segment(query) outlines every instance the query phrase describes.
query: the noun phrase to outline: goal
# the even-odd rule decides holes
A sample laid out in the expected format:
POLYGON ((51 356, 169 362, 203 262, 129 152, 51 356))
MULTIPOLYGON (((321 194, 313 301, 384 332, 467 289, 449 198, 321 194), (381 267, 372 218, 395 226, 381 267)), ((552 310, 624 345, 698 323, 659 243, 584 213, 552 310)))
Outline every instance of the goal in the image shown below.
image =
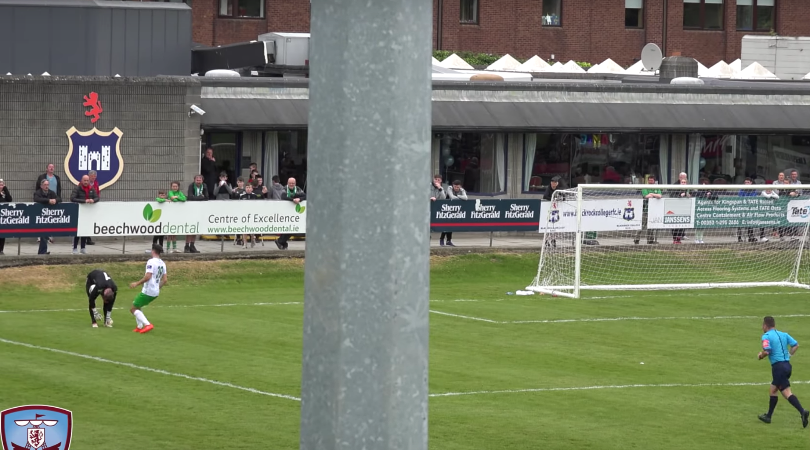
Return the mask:
POLYGON ((540 231, 544 236, 537 275, 527 290, 577 298, 582 290, 659 290, 772 286, 810 288, 810 263, 804 254, 810 216, 810 185, 671 185, 605 184, 601 185, 580 185, 576 189, 556 190, 550 202, 542 202, 540 231))

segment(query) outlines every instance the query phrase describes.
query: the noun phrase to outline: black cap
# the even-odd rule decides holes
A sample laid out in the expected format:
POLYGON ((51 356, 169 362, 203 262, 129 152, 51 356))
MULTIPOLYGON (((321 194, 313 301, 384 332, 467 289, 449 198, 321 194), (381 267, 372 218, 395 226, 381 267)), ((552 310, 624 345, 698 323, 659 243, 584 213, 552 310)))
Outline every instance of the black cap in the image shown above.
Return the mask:
POLYGON ((555 176, 550 180, 553 182, 559 182, 561 178, 560 176, 555 176))
POLYGON ((158 254, 162 254, 164 251, 161 245, 157 244, 154 244, 152 247, 152 251, 158 254))

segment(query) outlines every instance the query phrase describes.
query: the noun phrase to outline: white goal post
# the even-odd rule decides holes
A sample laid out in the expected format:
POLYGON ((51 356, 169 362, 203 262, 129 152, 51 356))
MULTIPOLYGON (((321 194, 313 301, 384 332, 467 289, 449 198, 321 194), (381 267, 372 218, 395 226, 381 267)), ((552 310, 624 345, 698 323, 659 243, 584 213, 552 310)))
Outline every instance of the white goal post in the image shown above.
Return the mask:
POLYGON ((559 189, 553 193, 551 201, 541 203, 540 231, 544 235, 537 275, 527 290, 579 299, 581 290, 651 290, 753 287, 772 286, 810 289, 810 260, 803 257, 810 218, 810 185, 722 184, 687 185, 627 184, 585 184, 573 189, 559 189))

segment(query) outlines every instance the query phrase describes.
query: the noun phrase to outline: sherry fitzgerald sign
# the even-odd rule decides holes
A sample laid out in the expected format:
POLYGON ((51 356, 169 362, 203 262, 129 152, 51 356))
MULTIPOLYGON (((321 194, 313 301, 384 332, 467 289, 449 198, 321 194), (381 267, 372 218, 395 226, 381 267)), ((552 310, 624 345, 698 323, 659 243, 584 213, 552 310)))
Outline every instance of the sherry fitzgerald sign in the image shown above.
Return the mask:
MULTIPOLYGON (((64 169, 67 176, 74 184, 79 184, 82 177, 92 171, 96 171, 99 189, 103 189, 112 185, 120 178, 124 168, 124 163, 121 153, 121 140, 124 133, 116 127, 107 132, 101 131, 94 126, 92 130, 86 131, 79 131, 75 126, 66 132, 69 142, 68 152, 64 162, 64 169)), ((98 121, 103 110, 97 93, 93 92, 85 96, 83 106, 91 108, 85 112, 86 117, 91 117, 90 121, 94 124, 98 121)))

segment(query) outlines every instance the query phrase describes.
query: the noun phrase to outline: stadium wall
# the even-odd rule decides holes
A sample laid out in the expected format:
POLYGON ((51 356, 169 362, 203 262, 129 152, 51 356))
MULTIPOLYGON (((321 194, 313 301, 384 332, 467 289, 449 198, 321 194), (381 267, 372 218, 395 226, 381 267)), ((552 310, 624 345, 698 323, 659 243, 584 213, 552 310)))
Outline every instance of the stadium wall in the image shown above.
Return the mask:
MULTIPOLYGON (((0 178, 4 179, 15 201, 31 201, 37 178, 51 162, 61 179, 63 200, 68 201, 75 184, 70 179, 71 175, 78 180, 84 172, 76 166, 79 145, 89 142, 91 154, 94 146, 112 145, 110 170, 99 170, 99 184, 110 183, 101 193, 102 200, 128 201, 154 198, 158 188, 165 188, 170 181, 176 180, 187 186, 199 170, 200 158, 200 115, 189 113, 191 105, 200 105, 200 84, 191 77, 178 78, 26 77, 1 77, 0 82, 0 178), (71 152, 70 129, 75 129, 72 138, 75 149, 71 152), (64 164, 69 155, 73 155, 72 162, 64 164), (120 151, 120 162, 115 149, 116 145, 120 151), (98 129, 88 137, 80 136, 98 129), (98 120, 93 122, 99 110, 98 120)), ((100 163, 91 161, 93 169, 100 163)))

